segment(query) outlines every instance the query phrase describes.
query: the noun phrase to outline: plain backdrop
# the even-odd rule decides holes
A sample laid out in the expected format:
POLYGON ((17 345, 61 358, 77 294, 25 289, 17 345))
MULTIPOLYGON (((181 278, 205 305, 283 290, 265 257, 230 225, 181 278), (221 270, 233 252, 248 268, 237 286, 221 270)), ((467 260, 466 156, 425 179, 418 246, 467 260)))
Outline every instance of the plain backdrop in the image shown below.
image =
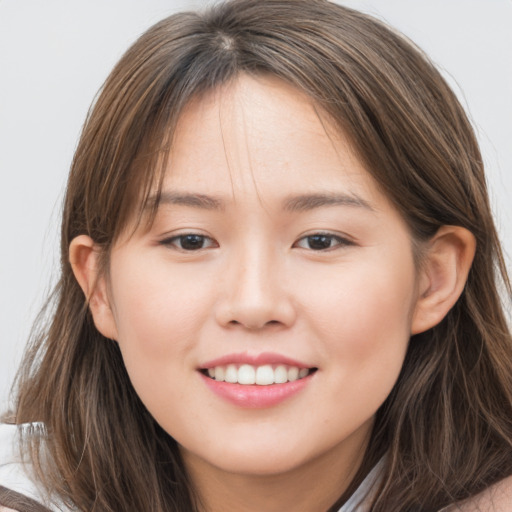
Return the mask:
MULTIPOLYGON (((67 173, 81 127, 91 101, 112 67, 129 45, 150 25, 177 10, 192 9, 205 5, 206 1, 165 0, 0 0, 0 411, 6 407, 8 392, 33 321, 56 277, 60 210, 67 173)), ((370 12, 398 28, 424 49, 439 66, 467 109, 477 132, 486 162, 492 203, 510 267, 512 250, 512 55, 512 0, 347 0, 340 3, 370 12)))

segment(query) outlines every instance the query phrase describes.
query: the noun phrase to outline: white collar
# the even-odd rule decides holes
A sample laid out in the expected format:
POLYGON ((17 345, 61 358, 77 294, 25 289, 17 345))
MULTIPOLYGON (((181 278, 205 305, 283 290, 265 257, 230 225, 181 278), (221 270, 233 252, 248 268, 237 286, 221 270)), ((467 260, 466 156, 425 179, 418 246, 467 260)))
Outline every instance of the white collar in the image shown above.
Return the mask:
POLYGON ((344 505, 340 508, 338 512, 369 512, 370 501, 376 489, 376 485, 380 479, 382 467, 385 459, 383 457, 373 468, 360 485, 344 505))

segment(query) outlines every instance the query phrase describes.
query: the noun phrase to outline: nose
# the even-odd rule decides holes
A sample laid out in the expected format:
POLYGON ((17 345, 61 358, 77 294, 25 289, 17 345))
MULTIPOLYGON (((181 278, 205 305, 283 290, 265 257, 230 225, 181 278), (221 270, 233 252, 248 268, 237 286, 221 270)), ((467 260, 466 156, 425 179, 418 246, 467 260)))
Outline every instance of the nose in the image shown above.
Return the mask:
POLYGON ((291 295, 291 291, 283 277, 283 265, 279 258, 270 251, 266 251, 256 248, 248 249, 237 255, 227 264, 228 268, 224 277, 219 301, 216 310, 216 321, 223 326, 241 326, 249 330, 260 330, 269 326, 289 326, 293 324, 296 316, 296 312, 291 295))

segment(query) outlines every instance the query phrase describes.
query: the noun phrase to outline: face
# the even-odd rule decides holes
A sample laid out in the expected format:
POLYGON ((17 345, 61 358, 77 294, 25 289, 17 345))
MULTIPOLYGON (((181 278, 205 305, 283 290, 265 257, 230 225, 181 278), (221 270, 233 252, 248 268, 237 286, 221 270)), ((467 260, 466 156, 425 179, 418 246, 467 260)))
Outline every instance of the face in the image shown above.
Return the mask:
POLYGON ((409 339, 417 291, 411 239, 405 223, 352 152, 347 142, 303 94, 276 79, 240 77, 236 82, 191 102, 180 118, 163 188, 162 202, 153 225, 119 241, 113 249, 108 287, 115 332, 127 369, 137 393, 156 420, 180 445, 186 461, 196 460, 222 471, 264 475, 296 470, 326 456, 353 461, 366 444, 375 412, 389 394, 400 372, 409 339))

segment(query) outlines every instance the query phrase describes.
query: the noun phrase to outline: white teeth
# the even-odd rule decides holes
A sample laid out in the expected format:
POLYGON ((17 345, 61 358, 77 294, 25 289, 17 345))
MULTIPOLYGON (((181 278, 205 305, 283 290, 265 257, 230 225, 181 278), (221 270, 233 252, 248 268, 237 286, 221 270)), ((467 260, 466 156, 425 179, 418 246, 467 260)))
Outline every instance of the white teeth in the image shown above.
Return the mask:
POLYGON ((304 377, 308 375, 309 371, 307 368, 303 368, 299 370, 299 374, 298 375, 299 379, 304 377))
POLYGON ((256 373, 256 384, 261 385, 269 385, 274 383, 274 371, 270 365, 265 365, 257 368, 256 373))
POLYGON ((226 369, 224 379, 226 382, 233 383, 237 383, 238 381, 238 371, 235 365, 231 364, 226 367, 226 369))
POLYGON ((275 368, 274 373, 274 382, 277 383, 284 383, 288 381, 288 371, 286 367, 282 365, 280 365, 275 368))
POLYGON ((287 376, 288 380, 290 381, 294 381, 298 379, 299 377, 299 369, 296 367, 291 367, 288 369, 287 376))
POLYGON ((220 381, 224 381, 225 379, 225 371, 224 367, 220 366, 216 366, 214 370, 215 372, 215 380, 220 381))
POLYGON ((269 364, 256 367, 248 364, 244 364, 238 367, 234 364, 230 364, 226 366, 217 366, 213 368, 208 368, 207 372, 209 376, 217 381, 221 381, 246 385, 253 385, 251 384, 263 385, 282 384, 288 382, 292 382, 305 377, 310 373, 310 369, 281 365, 273 366, 269 364))
POLYGON ((254 367, 250 365, 244 364, 239 368, 238 373, 238 383, 241 384, 247 384, 245 385, 255 384, 256 374, 254 367))

